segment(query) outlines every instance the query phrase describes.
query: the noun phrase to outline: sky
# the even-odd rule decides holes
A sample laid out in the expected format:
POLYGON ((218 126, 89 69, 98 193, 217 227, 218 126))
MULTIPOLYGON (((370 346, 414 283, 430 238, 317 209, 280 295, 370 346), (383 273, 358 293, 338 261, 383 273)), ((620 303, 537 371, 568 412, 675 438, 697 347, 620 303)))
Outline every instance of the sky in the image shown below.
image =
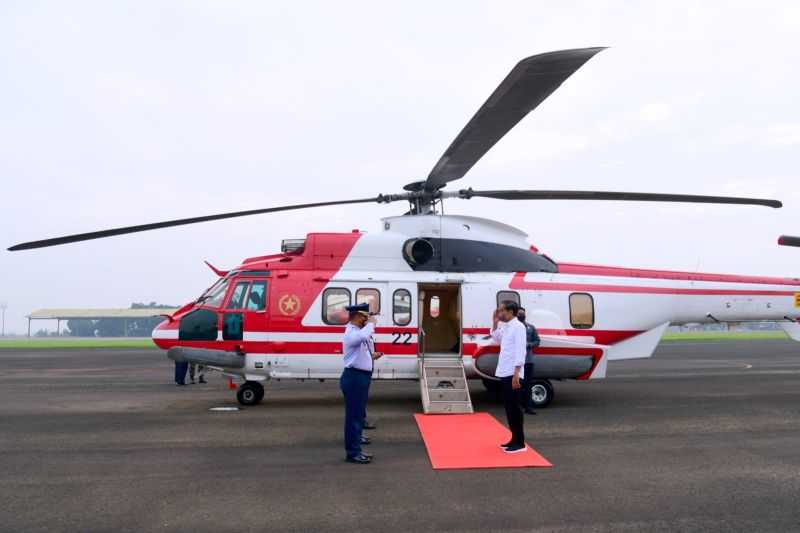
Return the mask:
POLYGON ((504 221, 527 232, 533 245, 557 260, 696 271, 800 277, 800 250, 776 246, 779 234, 800 234, 800 49, 797 45, 800 5, 796 2, 344 2, 0 1, 0 303, 7 302, 6 331, 24 333, 29 312, 44 307, 127 307, 134 301, 180 304, 198 296, 215 278, 203 261, 228 269, 246 257, 279 251, 280 239, 302 237, 310 231, 380 231, 380 218, 404 213, 404 204, 332 207, 216 222, 23 252, 4 251, 19 242, 113 227, 229 211, 399 192, 403 184, 425 178, 447 146, 513 66, 528 55, 568 48, 608 45, 499 142, 463 179, 448 188, 581 189, 754 196, 783 200, 784 208, 606 202, 506 202, 488 199, 450 200, 444 210, 504 221))

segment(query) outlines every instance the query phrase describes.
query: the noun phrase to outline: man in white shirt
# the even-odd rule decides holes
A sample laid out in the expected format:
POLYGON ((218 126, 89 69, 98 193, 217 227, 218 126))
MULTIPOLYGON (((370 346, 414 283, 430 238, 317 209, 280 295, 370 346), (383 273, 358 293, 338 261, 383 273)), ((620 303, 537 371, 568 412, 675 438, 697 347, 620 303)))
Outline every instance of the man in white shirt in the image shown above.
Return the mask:
POLYGON ((520 398, 521 381, 524 377, 524 364, 527 351, 527 332, 524 324, 516 319, 519 308, 518 303, 511 301, 503 301, 495 311, 492 318, 491 337, 501 345, 495 374, 501 381, 501 387, 509 428, 512 434, 511 440, 500 446, 508 453, 516 453, 525 451, 526 447, 523 425, 523 417, 520 398))
POLYGON ((369 315, 369 306, 365 303, 346 307, 349 314, 349 321, 346 326, 343 342, 344 371, 340 379, 340 386, 345 399, 345 419, 344 428, 346 459, 347 463, 368 464, 373 459, 371 455, 363 453, 361 449, 367 400, 373 369, 374 360, 380 358, 382 353, 373 351, 371 339, 375 329, 376 321, 375 317, 369 315))

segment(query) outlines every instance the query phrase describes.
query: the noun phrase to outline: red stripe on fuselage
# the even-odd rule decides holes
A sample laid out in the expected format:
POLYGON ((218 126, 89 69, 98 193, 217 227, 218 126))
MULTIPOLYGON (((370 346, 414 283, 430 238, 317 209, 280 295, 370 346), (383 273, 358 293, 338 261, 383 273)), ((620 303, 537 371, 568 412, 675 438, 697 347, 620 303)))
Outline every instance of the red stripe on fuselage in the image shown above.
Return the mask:
POLYGON ((781 285, 800 286, 800 278, 786 278, 705 273, 698 273, 645 269, 569 263, 558 263, 559 273, 564 274, 602 276, 633 278, 641 278, 712 282, 781 285))
MULTIPOLYGON (((538 334, 548 335, 552 335, 568 337, 572 336, 577 337, 593 337, 595 344, 612 345, 645 332, 641 330, 603 330, 581 329, 559 329, 537 328, 538 334)), ((489 335, 489 328, 464 328, 463 333, 467 335, 489 335)))
MULTIPOLYGON (((342 356, 342 342, 314 341, 183 341, 172 339, 158 339, 158 346, 167 349, 174 346, 182 346, 227 351, 233 351, 239 346, 244 353, 251 353, 275 355, 305 355, 342 356)), ((388 355, 417 355, 417 344, 387 343, 379 342, 375 344, 375 349, 388 355)))
POLYGON ((676 295, 719 295, 724 296, 731 295, 794 296, 795 291, 764 290, 736 289, 714 289, 635 286, 583 283, 548 282, 533 282, 524 280, 526 273, 520 272, 515 274, 508 287, 515 290, 561 291, 578 292, 599 292, 629 294, 676 295))

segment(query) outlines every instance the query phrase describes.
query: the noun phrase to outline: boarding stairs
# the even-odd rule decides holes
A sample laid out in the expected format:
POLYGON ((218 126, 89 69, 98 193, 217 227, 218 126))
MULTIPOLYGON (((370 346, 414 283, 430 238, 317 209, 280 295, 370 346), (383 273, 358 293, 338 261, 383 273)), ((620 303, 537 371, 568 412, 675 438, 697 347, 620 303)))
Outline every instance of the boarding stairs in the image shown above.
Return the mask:
POLYGON ((419 358, 419 366, 420 384, 423 408, 425 414, 452 414, 473 413, 473 408, 470 396, 462 358, 460 354, 449 353, 445 354, 429 353, 431 354, 421 354, 419 358))

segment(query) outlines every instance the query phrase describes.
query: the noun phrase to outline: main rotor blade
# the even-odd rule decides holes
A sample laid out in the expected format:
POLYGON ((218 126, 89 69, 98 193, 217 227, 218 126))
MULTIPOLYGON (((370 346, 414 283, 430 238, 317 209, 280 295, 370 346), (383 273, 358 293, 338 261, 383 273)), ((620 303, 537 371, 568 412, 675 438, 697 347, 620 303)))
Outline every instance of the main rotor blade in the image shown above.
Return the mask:
POLYGON ((787 246, 800 247, 800 237, 792 236, 780 236, 778 242, 779 245, 787 246))
POLYGON ((425 191, 436 191, 450 181, 462 178, 477 161, 525 116, 542 102, 569 77, 594 55, 606 48, 591 48, 564 50, 535 55, 522 60, 511 71, 453 141, 431 171, 424 185, 425 191))
POLYGON ((15 251, 47 247, 120 235, 191 224, 240 217, 277 212, 327 206, 390 201, 386 196, 378 196, 380 197, 349 200, 311 203, 225 213, 205 216, 173 220, 147 224, 110 229, 22 243, 8 248, 9 251, 15 251))
POLYGON ((758 205, 776 208, 783 207, 779 200, 734 197, 673 194, 597 191, 565 191, 543 190, 511 190, 477 191, 468 189, 459 191, 459 196, 463 198, 482 197, 506 200, 591 200, 624 201, 676 202, 722 204, 758 205))

